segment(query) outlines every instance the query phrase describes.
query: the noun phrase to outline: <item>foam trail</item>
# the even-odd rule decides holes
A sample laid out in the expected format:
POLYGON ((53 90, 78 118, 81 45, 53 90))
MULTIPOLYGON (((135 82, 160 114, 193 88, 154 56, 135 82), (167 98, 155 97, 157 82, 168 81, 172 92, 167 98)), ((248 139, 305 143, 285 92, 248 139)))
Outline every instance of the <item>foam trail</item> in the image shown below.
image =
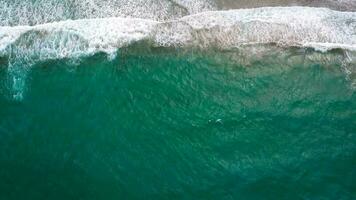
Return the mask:
POLYGON ((26 86, 27 76, 29 69, 30 66, 27 66, 21 63, 22 64, 14 63, 10 63, 8 69, 8 79, 7 77, 8 84, 11 88, 10 89, 10 95, 13 99, 17 101, 21 101, 23 99, 26 86))

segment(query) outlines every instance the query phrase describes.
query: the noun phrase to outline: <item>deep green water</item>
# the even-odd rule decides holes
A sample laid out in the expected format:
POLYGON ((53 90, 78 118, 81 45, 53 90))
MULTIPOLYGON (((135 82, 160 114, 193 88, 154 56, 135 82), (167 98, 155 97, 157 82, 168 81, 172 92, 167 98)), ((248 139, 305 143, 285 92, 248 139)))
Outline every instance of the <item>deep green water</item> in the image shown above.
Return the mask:
MULTIPOLYGON (((302 56, 296 58, 271 55, 246 62, 230 53, 206 53, 170 51, 163 50, 158 52, 122 52, 113 60, 108 60, 105 55, 98 55, 75 62, 60 60, 36 64, 28 71, 22 100, 14 100, 11 95, 10 77, 5 61, 0 61, 0 140, 0 200, 43 199, 189 199, 289 199, 356 199, 356 95, 350 79, 345 73, 341 62, 331 59, 326 62, 317 59, 301 60, 302 56)), ((318 57, 333 57, 333 53, 319 53, 306 51, 301 54, 314 54, 318 57)))

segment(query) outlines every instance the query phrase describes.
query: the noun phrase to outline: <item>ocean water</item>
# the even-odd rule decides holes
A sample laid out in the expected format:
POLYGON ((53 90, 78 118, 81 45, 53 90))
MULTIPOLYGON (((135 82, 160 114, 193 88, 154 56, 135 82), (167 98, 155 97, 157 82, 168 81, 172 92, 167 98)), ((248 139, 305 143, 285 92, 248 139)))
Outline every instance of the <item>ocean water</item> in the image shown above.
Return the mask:
MULTIPOLYGON (((260 199, 303 200, 356 199, 356 14, 351 1, 332 2, 347 13, 326 8, 296 7, 267 7, 238 10, 220 11, 223 4, 225 8, 246 7, 229 1, 147 1, 145 5, 140 1, 50 1, 14 1, 0 0, 6 6, 0 8, 0 27, 0 200, 37 199, 85 199, 232 199, 255 200, 260 199), (62 7, 64 12, 38 12, 62 7)), ((319 2, 318 6, 334 8, 319 2)))
POLYGON ((8 76, 5 68, 1 68, 0 153, 0 196, 4 199, 355 199, 356 131, 356 96, 351 79, 347 78, 338 52, 326 55, 306 50, 291 49, 285 56, 271 55, 245 63, 235 53, 179 52, 168 50, 155 50, 151 52, 133 52, 125 50, 112 60, 108 60, 106 55, 99 54, 82 60, 74 65, 66 60, 61 60, 39 63, 29 71, 22 101, 14 101, 6 80, 8 76), (291 62, 291 55, 298 55, 291 62))

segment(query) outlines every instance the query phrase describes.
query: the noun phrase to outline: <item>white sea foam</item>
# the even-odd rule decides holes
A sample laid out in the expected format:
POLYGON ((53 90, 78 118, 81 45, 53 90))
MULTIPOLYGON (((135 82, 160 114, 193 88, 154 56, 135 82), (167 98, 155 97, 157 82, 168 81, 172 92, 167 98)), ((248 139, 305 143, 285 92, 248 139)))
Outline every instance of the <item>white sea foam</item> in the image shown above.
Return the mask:
POLYGON ((66 21, 55 23, 46 24, 34 26, 0 27, 0 56, 8 57, 8 77, 11 95, 16 100, 21 100, 25 89, 27 73, 30 67, 37 62, 52 59, 70 58, 75 61, 76 59, 86 55, 91 55, 97 52, 105 52, 112 55, 119 47, 126 46, 135 41, 143 40, 148 37, 150 33, 158 22, 148 20, 138 19, 104 18, 106 19, 87 19, 76 21, 66 21))
POLYGON ((31 57, 31 59, 52 59, 85 55, 100 52, 112 53, 119 48, 144 40, 150 41, 154 46, 175 47, 194 47, 205 48, 214 47, 220 49, 229 49, 248 44, 261 44, 272 43, 282 46, 314 47, 315 49, 324 51, 336 48, 348 49, 352 51, 356 50, 356 12, 340 12, 322 8, 296 7, 271 7, 269 8, 245 9, 225 11, 210 11, 184 17, 173 21, 163 22, 134 18, 111 18, 93 19, 71 20, 32 26, 0 27, 0 55, 6 56, 11 55, 17 57, 31 57))
POLYGON ((259 7, 276 6, 300 6, 319 7, 323 7, 341 11, 356 11, 356 1, 354 0, 262 0, 264 1, 258 0, 214 0, 214 1, 217 5, 218 9, 228 9, 251 8, 259 7))
POLYGON ((136 17, 155 20, 170 20, 179 18, 183 16, 209 10, 215 10, 216 8, 211 0, 128 0, 46 0, 0 0, 0 26, 4 26, 33 25, 53 22, 58 21, 94 18, 125 17, 136 17))
POLYGON ((109 53, 116 50, 120 47, 129 45, 130 43, 144 39, 148 37, 150 33, 158 22, 149 20, 128 18, 105 18, 103 19, 86 19, 74 21, 70 20, 69 21, 57 22, 47 24, 32 26, 0 27, 0 50, 5 54, 11 54, 15 51, 17 56, 31 56, 32 59, 40 57, 46 59, 57 58, 61 58, 84 55, 102 51, 109 53))
POLYGON ((110 18, 70 20, 31 26, 6 26, 0 27, 0 57, 5 57, 9 63, 9 73, 13 80, 15 95, 21 97, 23 91, 21 82, 24 78, 24 68, 31 66, 39 61, 67 58, 74 60, 84 56, 89 56, 99 52, 104 52, 112 56, 117 50, 137 42, 148 41, 147 44, 157 47, 202 48, 211 48, 224 50, 238 48, 248 45, 261 44, 273 44, 284 47, 310 47, 320 51, 327 51, 331 49, 344 49, 350 51, 356 51, 356 12, 341 12, 323 8, 295 7, 267 7, 265 8, 246 9, 223 11, 209 11, 191 15, 175 20, 161 22, 152 20, 133 18, 122 18, 118 17, 110 18))
POLYGON ((132 17, 156 20, 160 21, 177 19, 189 15, 206 11, 225 9, 234 9, 273 6, 300 6, 323 7, 345 11, 356 11, 356 0, 262 0, 172 0, 59 0, 0 0, 0 26, 4 26, 33 25, 47 23, 58 21, 94 18, 123 17, 132 17))

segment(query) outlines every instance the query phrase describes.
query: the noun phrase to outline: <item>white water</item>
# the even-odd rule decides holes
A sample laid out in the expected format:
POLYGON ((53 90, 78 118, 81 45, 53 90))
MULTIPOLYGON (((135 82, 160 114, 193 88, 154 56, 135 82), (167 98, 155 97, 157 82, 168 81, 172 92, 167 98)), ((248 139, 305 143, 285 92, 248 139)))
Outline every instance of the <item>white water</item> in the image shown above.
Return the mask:
POLYGON ((0 0, 0 26, 34 25, 58 21, 94 18, 125 17, 137 17, 145 19, 160 20, 170 20, 179 18, 183 16, 209 10, 215 10, 216 8, 215 4, 210 0, 0 0))
POLYGON ((163 21, 182 18, 181 17, 206 11, 229 9, 250 8, 272 6, 299 6, 324 7, 344 11, 356 11, 356 0, 0 0, 0 26, 36 25, 58 21, 94 18, 125 17, 132 17, 163 21))
MULTIPOLYGON (((122 18, 118 17, 112 18, 90 19, 70 20, 31 26, 0 27, 0 57, 6 57, 9 63, 9 73, 14 81, 14 86, 23 85, 18 83, 24 73, 24 66, 29 67, 39 61, 67 58, 75 59, 85 56, 89 56, 102 51, 112 56, 120 48, 129 46, 136 42, 146 41, 153 46, 158 47, 203 48, 213 48, 223 50, 238 48, 248 45, 259 44, 273 44, 284 47, 310 47, 322 51, 338 48, 356 52, 356 12, 341 12, 323 8, 295 7, 267 7, 265 8, 245 9, 225 11, 209 11, 187 16, 174 20, 161 22, 152 20, 133 18, 122 18), (17 74, 22 74, 19 78, 17 74)), ((15 90, 21 91, 21 87, 15 90)))
POLYGON ((313 47, 320 50, 327 50, 337 48, 341 48, 353 51, 356 50, 356 12, 340 12, 322 8, 294 7, 273 7, 267 8, 246 9, 225 11, 210 11, 184 17, 173 21, 163 22, 134 18, 112 18, 71 20, 32 26, 0 27, 0 56, 28 57, 35 61, 42 60, 90 55, 97 52, 105 52, 110 54, 118 49, 140 41, 150 41, 154 46, 175 47, 189 47, 229 49, 250 44, 263 44, 272 43, 283 46, 313 47))

